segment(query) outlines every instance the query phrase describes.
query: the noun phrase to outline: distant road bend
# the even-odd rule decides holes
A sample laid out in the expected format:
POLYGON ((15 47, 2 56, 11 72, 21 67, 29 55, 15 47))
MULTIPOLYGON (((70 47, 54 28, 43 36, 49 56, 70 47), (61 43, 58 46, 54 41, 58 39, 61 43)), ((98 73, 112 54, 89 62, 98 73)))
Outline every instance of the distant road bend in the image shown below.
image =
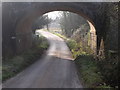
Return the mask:
POLYGON ((40 33, 48 39, 50 43, 50 46, 46 54, 41 59, 37 61, 29 67, 22 72, 17 75, 14 77, 8 80, 4 83, 3 84, 3 88, 82 88, 82 86, 78 78, 78 77, 74 62, 73 61, 72 56, 67 46, 64 41, 59 37, 53 34, 46 31, 39 31, 39 33, 40 33))

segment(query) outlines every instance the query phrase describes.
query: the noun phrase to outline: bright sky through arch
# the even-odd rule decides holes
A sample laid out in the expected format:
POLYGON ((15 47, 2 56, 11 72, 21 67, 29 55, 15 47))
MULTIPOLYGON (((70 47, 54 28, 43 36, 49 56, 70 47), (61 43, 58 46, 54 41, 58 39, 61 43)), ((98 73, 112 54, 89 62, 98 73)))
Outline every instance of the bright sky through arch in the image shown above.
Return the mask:
POLYGON ((47 13, 44 15, 48 15, 48 17, 52 19, 57 19, 55 18, 60 16, 60 11, 54 11, 52 12, 47 13))

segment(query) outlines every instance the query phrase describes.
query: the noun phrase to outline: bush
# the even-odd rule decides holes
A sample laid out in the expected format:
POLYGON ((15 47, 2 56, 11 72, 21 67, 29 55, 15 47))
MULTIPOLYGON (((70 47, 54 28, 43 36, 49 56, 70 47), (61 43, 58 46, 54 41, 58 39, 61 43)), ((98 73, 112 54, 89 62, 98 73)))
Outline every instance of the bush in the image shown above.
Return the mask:
POLYGON ((77 42, 74 40, 69 39, 68 41, 67 39, 67 44, 70 49, 71 50, 77 47, 77 42))
POLYGON ((103 88, 111 88, 109 86, 105 85, 104 81, 103 80, 102 74, 101 74, 96 62, 93 57, 94 56, 86 55, 82 55, 78 57, 75 59, 75 62, 77 66, 80 78, 83 82, 84 86, 86 86, 88 88, 100 88, 98 87, 103 88))
POLYGON ((120 70, 118 64, 119 66, 120 61, 119 63, 118 60, 108 59, 110 60, 103 59, 105 60, 101 60, 97 61, 97 63, 99 67, 101 72, 104 77, 105 82, 113 87, 117 87, 120 86, 119 82, 118 81, 120 77, 119 74, 120 70))
POLYGON ((72 52, 73 58, 75 58, 79 56, 80 55, 88 55, 93 53, 93 51, 89 48, 91 47, 84 47, 81 42, 78 43, 74 40, 70 39, 66 41, 68 46, 69 47, 71 52, 72 52))
POLYGON ((24 69, 28 66, 32 64, 39 59, 44 52, 49 46, 48 41, 42 36, 36 40, 38 42, 33 45, 35 46, 30 49, 26 51, 19 55, 18 55, 11 59, 3 60, 2 69, 2 81, 4 81, 9 78, 12 77, 24 69))

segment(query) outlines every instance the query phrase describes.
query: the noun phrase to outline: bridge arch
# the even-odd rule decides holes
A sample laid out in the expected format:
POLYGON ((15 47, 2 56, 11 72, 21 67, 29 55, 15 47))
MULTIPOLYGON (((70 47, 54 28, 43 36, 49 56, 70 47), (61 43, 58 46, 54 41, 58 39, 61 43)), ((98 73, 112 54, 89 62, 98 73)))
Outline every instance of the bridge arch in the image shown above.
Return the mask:
POLYGON ((95 8, 90 6, 92 5, 91 4, 93 5, 93 3, 33 3, 27 10, 26 13, 22 19, 17 23, 16 30, 16 38, 17 36, 16 40, 17 48, 18 50, 16 51, 23 50, 20 48, 24 47, 24 49, 30 47, 32 44, 32 40, 31 33, 32 35, 32 30, 31 28, 34 21, 40 16, 46 13, 54 11, 67 11, 75 13, 83 17, 90 22, 91 22, 94 27, 96 26, 94 22, 96 18, 95 17, 94 13, 95 11, 93 12, 93 8, 95 10, 95 8))

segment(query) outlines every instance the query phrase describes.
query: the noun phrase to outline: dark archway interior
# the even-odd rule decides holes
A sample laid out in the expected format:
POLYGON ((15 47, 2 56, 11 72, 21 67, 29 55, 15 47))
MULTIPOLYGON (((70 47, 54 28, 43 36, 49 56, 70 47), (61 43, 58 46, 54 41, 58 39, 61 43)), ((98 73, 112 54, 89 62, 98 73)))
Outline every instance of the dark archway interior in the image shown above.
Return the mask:
MULTIPOLYGON (((66 2, 58 2, 34 3, 30 2, 32 3, 3 3, 3 39, 4 39, 3 42, 4 46, 3 48, 7 50, 3 50, 6 52, 8 49, 13 52, 20 52, 27 49, 31 47, 32 43, 32 35, 31 26, 34 21, 35 20, 40 16, 46 13, 53 11, 68 11, 76 13, 83 17, 87 20, 93 24, 96 30, 97 40, 97 54, 98 54, 100 47, 101 40, 103 37, 103 39, 106 43, 106 35, 108 31, 109 30, 106 30, 107 27, 106 22, 107 20, 105 12, 107 12, 105 9, 109 3, 93 2, 86 2, 88 3, 80 2, 79 3, 73 2, 70 3, 66 2), (10 38, 15 36, 17 38, 14 40, 10 40, 12 39, 10 38), (8 35, 5 34, 7 31, 8 35), (5 45, 10 45, 9 47, 5 45), (14 17, 14 19, 10 18, 13 17, 14 17), (5 26, 8 25, 8 27, 5 26), (16 46, 16 50, 15 48, 16 46), (14 47, 14 51, 13 49, 14 47)), ((115 49, 115 50, 117 49, 109 45, 111 45, 112 44, 107 45, 105 44, 107 48, 106 49, 106 50, 111 49, 115 49)), ((115 34, 113 37, 116 38, 115 36, 117 36, 116 33, 115 34)), ((115 45, 117 45, 116 41, 115 40, 115 45)))
POLYGON ((96 54, 98 55, 100 51, 101 40, 103 43, 105 56, 105 60, 102 60, 105 62, 101 62, 101 65, 98 65, 102 68, 103 74, 107 74, 109 75, 106 75, 106 79, 109 79, 109 82, 111 82, 114 84, 115 81, 117 84, 117 81, 119 77, 116 77, 116 75, 120 70, 116 69, 118 68, 118 50, 119 52, 118 43, 118 7, 118 3, 106 2, 105 3, 101 2, 38 2, 28 2, 30 3, 24 2, 17 3, 15 2, 3 2, 2 5, 2 51, 3 58, 5 61, 4 57, 8 58, 8 56, 12 56, 13 58, 17 54, 23 53, 23 52, 28 50, 32 47, 33 41, 32 33, 32 29, 31 27, 34 21, 40 16, 41 16, 46 13, 53 11, 67 11, 75 13, 83 17, 91 23, 94 27, 96 31, 96 44, 97 48, 96 49, 97 53, 96 54), (100 66, 105 66, 103 67, 100 66), (113 81, 110 80, 112 79, 113 81), (115 60, 116 58, 116 62, 115 60))
POLYGON ((67 4, 65 5, 62 3, 58 3, 53 6, 51 5, 52 6, 47 5, 48 7, 43 6, 41 9, 41 7, 37 7, 36 3, 35 6, 33 4, 34 9, 31 9, 33 10, 27 12, 25 16, 19 21, 16 27, 16 35, 18 40, 15 41, 19 41, 19 39, 21 39, 21 43, 18 42, 17 44, 17 48, 18 50, 16 51, 23 50, 21 49, 24 45, 24 49, 26 49, 26 48, 31 46, 32 43, 32 37, 31 39, 30 34, 27 36, 26 35, 26 40, 22 35, 18 35, 21 33, 21 34, 25 33, 23 34, 27 33, 31 33, 32 32, 31 27, 33 23, 38 17, 43 15, 44 14, 49 12, 56 11, 56 10, 59 11, 67 11, 72 12, 84 17, 86 19, 94 25, 94 23, 92 19, 89 17, 92 17, 84 13, 86 11, 82 12, 83 11, 78 9, 78 11, 76 8, 68 6, 65 6, 69 3, 65 3, 67 4), (22 42, 23 40, 23 44, 22 42), (30 46, 28 46, 29 44, 30 46))

